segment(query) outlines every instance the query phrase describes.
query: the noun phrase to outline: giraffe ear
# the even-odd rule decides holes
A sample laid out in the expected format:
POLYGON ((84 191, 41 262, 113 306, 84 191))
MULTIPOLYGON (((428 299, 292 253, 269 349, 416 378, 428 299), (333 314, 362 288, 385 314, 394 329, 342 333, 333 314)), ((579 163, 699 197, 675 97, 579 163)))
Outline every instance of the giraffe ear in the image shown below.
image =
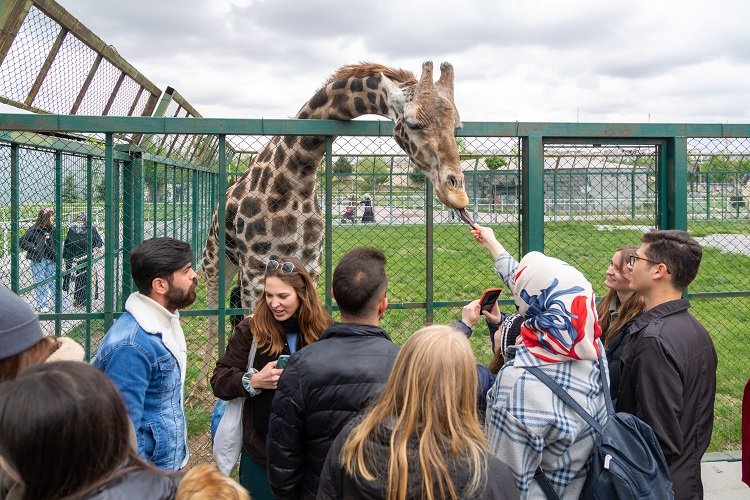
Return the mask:
POLYGON ((381 74, 382 84, 388 99, 388 115, 394 122, 403 115, 405 103, 405 95, 401 88, 399 87, 391 80, 382 73, 381 74))
POLYGON ((449 99, 449 100, 453 106, 454 114, 454 128, 458 129, 462 127, 460 117, 454 101, 454 73, 453 66, 447 62, 443 62, 440 67, 441 73, 436 85, 440 94, 449 99))

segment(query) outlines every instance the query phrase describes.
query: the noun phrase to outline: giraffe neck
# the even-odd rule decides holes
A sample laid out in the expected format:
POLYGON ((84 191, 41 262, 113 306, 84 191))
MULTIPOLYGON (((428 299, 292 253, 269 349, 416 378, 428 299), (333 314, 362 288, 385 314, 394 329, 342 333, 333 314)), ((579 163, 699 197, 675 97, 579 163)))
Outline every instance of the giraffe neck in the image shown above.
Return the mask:
MULTIPOLYGON (((374 74, 369 76, 342 78, 331 82, 321 88, 300 110, 294 118, 301 119, 325 119, 348 120, 368 114, 374 114, 389 118, 395 121, 399 116, 395 106, 391 105, 381 74, 374 74)), ((248 173, 255 171, 260 175, 262 166, 272 166, 272 169, 264 169, 265 175, 276 177, 283 171, 289 172, 294 179, 303 180, 299 194, 305 197, 311 197, 314 189, 314 178, 318 165, 324 154, 326 136, 277 136, 260 152, 254 165, 248 173)), ((402 93, 408 97, 413 93, 413 82, 406 82, 402 93)))

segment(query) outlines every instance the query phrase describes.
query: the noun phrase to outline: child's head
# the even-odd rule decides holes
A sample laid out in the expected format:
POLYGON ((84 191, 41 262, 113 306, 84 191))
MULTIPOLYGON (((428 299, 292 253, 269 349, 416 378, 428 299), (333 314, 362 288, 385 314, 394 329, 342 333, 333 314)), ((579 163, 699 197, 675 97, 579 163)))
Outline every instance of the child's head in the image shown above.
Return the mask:
POLYGON ((232 479, 224 475, 213 464, 201 464, 190 469, 185 475, 181 481, 175 497, 176 500, 211 500, 215 499, 234 500, 251 500, 248 492, 232 479))

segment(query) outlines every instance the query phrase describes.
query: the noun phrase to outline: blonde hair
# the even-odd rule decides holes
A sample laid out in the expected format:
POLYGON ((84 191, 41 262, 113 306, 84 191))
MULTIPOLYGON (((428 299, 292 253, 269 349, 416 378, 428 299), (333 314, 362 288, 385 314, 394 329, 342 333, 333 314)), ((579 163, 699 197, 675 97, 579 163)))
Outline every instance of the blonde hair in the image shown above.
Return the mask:
POLYGON ((180 482, 178 489, 176 493, 175 500, 211 500, 215 499, 230 500, 250 500, 250 495, 244 488, 231 478, 224 475, 213 464, 203 463, 192 468, 188 471, 180 482))
MULTIPOLYGON (((645 303, 642 296, 636 292, 631 295, 625 302, 621 304, 617 310, 617 314, 613 321, 610 315, 610 309, 616 304, 618 299, 617 293, 614 289, 609 289, 606 295, 598 305, 597 310, 599 319, 599 323, 602 331, 602 340, 607 346, 631 320, 645 309, 645 303)), ((636 255, 637 246, 631 245, 627 245, 618 248, 615 253, 621 252, 619 262, 613 262, 613 264, 621 275, 626 269, 626 265, 628 260, 631 255, 636 255)))
POLYGON ((478 419, 476 401, 477 385, 476 360, 466 337, 450 326, 436 325, 422 328, 409 338, 399 352, 382 394, 362 422, 352 429, 342 449, 340 460, 346 472, 351 476, 374 481, 373 471, 387 462, 386 499, 391 500, 402 500, 406 498, 409 473, 421 472, 421 498, 431 500, 438 498, 471 498, 483 491, 487 477, 487 441, 478 419), (389 457, 377 457, 366 451, 366 445, 381 428, 384 423, 392 423, 389 457), (466 462, 471 475, 467 484, 459 492, 451 477, 449 464, 455 464, 456 459, 466 462), (409 452, 418 458, 419 471, 409 470, 409 452), (416 437, 419 449, 409 450, 415 443, 416 437))

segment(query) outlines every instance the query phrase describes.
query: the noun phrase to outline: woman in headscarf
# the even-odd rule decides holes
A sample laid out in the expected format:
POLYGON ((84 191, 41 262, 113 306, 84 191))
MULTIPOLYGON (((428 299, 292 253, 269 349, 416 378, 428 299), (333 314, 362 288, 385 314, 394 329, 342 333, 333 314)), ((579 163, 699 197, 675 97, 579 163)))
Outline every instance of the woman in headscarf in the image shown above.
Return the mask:
POLYGON ((586 479, 589 458, 596 436, 595 431, 525 367, 537 367, 554 380, 600 423, 606 423, 606 407, 600 380, 600 365, 597 359, 601 353, 603 370, 606 365, 592 286, 578 270, 566 263, 537 252, 530 252, 518 262, 501 246, 490 228, 476 225, 472 232, 476 240, 488 250, 495 261, 494 270, 512 292, 518 311, 524 318, 520 331, 521 343, 511 347, 515 355, 503 365, 488 395, 486 425, 490 452, 510 466, 522 498, 545 498, 540 482, 534 478, 538 471, 542 471, 560 498, 578 498, 586 479))

